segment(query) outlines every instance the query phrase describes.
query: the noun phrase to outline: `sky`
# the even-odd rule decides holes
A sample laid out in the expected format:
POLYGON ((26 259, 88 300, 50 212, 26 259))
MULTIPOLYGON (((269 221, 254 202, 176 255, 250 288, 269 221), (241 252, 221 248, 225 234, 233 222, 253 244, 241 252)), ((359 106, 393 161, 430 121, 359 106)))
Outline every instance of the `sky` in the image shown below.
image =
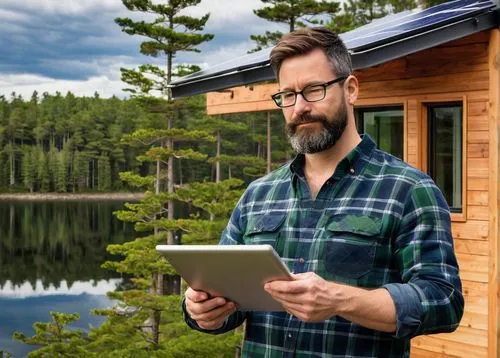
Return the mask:
MULTIPOLYGON (((141 15, 127 10, 120 0, 0 0, 0 94, 10 98, 12 91, 28 100, 36 89, 39 94, 46 92, 53 94, 58 91, 64 94, 70 91, 79 96, 92 96, 97 91, 101 97, 128 96, 122 89, 127 85, 120 80, 120 67, 133 68, 140 64, 149 63, 163 65, 164 59, 156 59, 139 54, 139 45, 145 38, 125 34, 114 22, 115 17, 129 17, 138 21, 141 15)), ((206 68, 244 54, 255 45, 249 38, 250 34, 262 34, 267 30, 284 30, 283 25, 271 23, 254 15, 252 10, 264 6, 260 0, 202 0, 198 6, 186 10, 186 14, 200 16, 206 13, 211 13, 204 32, 215 34, 215 39, 200 46, 201 53, 179 53, 175 62, 194 64, 206 68)))

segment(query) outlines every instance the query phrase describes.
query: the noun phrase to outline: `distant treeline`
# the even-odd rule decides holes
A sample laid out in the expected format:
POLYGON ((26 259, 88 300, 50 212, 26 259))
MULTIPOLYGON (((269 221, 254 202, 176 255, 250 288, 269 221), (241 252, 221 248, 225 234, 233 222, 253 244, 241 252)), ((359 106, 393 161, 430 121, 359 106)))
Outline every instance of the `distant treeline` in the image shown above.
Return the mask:
MULTIPOLYGON (((155 172, 155 163, 141 162, 136 159, 146 148, 132 147, 121 142, 122 136, 143 128, 166 129, 167 122, 164 113, 150 113, 134 99, 100 98, 97 93, 92 97, 77 97, 71 93, 50 95, 46 93, 40 96, 35 90, 30 100, 26 100, 14 93, 8 98, 0 96, 0 191, 53 192, 75 192, 131 190, 119 178, 119 172, 129 171, 146 175, 155 172)), ((266 113, 226 116, 232 121, 244 123, 246 129, 240 133, 231 133, 232 140, 226 136, 222 144, 222 154, 265 157, 266 133, 266 113)), ((205 117, 205 96, 197 96, 186 100, 184 105, 175 113, 176 128, 202 129, 196 125, 205 117)), ((213 179, 213 165, 207 162, 193 164, 188 161, 177 161, 176 182, 181 183, 213 179)), ((273 112, 273 161, 280 163, 287 159, 290 155, 283 131, 283 123, 279 112, 273 112)), ((188 142, 177 144, 183 147, 199 150, 211 156, 215 155, 215 145, 188 142)), ((227 168, 225 176, 239 177, 248 180, 252 179, 245 176, 244 168, 233 165, 227 168)))

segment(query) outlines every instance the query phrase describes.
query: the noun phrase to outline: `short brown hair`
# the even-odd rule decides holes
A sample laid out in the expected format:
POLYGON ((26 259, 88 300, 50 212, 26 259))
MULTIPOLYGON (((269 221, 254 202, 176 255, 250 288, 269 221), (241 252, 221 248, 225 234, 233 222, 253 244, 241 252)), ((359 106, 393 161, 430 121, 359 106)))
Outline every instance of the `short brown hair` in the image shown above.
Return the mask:
POLYGON ((279 79, 279 73, 281 65, 284 60, 294 56, 306 54, 318 48, 323 50, 332 65, 333 70, 337 76, 349 76, 352 72, 352 65, 350 55, 345 45, 337 34, 325 27, 316 27, 312 28, 303 28, 287 34, 283 36, 272 50, 270 54, 270 63, 277 79, 279 79))

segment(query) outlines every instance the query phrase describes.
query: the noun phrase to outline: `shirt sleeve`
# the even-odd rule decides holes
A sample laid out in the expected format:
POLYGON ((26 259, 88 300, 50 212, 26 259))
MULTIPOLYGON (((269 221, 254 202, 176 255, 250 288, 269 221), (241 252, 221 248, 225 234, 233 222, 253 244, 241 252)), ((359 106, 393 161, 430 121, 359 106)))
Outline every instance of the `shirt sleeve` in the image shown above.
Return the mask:
POLYGON ((420 181, 411 189, 407 198, 400 226, 394 244, 395 263, 400 272, 402 282, 385 285, 395 304, 397 317, 397 328, 394 336, 407 338, 422 334, 452 332, 457 328, 463 314, 464 303, 458 265, 454 251, 449 210, 448 206, 442 194, 431 179, 420 181))

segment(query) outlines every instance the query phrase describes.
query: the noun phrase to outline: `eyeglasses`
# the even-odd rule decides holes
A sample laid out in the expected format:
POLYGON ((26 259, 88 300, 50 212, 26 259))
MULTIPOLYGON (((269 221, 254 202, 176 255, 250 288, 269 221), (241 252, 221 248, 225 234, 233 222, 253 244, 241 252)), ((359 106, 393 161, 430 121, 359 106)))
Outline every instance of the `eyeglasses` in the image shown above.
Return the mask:
POLYGON ((276 93, 271 96, 277 106, 282 107, 280 108, 289 107, 295 105, 298 94, 301 94, 304 100, 308 102, 316 102, 321 100, 325 98, 326 94, 326 88, 333 84, 346 80, 348 76, 342 76, 333 80, 320 84, 316 84, 310 85, 297 92, 293 91, 283 91, 276 93))

